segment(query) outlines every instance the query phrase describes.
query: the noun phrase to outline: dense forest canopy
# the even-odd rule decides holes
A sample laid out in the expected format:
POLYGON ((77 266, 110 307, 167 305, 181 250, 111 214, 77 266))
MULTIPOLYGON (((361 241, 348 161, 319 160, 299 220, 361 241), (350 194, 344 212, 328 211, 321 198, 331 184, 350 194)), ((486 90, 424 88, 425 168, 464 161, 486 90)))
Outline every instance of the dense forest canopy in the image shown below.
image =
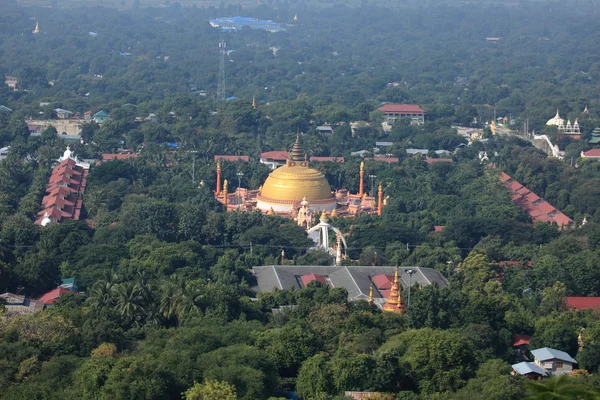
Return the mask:
POLYGON ((11 147, 0 165, 0 290, 36 299, 74 276, 79 290, 59 297, 52 306, 34 314, 8 317, 0 303, 0 399, 195 399, 282 399, 294 393, 304 399, 342 399, 345 391, 380 391, 380 399, 440 400, 463 399, 515 400, 550 392, 571 399, 598 398, 600 358, 600 316, 592 309, 569 311, 563 303, 564 296, 600 296, 600 163, 579 158, 600 122, 598 28, 596 2, 471 3, 426 1, 421 3, 341 2, 267 2, 250 9, 226 3, 191 8, 172 1, 163 7, 139 7, 139 2, 69 7, 65 0, 48 9, 43 3, 4 1, 0 15, 0 75, 18 79, 16 89, 0 85, 0 89, 0 147, 11 147), (257 212, 228 212, 214 199, 216 155, 249 155, 249 162, 222 162, 222 179, 229 180, 228 190, 260 188, 271 170, 257 160, 262 151, 288 149, 298 132, 309 156, 344 156, 344 162, 311 163, 325 175, 332 189, 359 190, 359 164, 364 161, 367 175, 386 192, 382 216, 364 215, 330 221, 347 235, 347 265, 421 267, 435 269, 448 279, 449 287, 411 287, 411 304, 405 314, 388 313, 365 301, 349 301, 346 289, 313 282, 303 289, 256 294, 251 267, 263 265, 331 265, 329 252, 309 250, 313 243, 294 221, 257 212), (81 159, 102 159, 102 154, 123 151, 137 157, 93 164, 87 176, 81 219, 42 227, 33 223, 41 208, 50 173, 66 145, 54 127, 32 136, 26 119, 56 120, 58 108, 78 113, 107 111, 108 121, 86 123, 72 150, 81 159), (576 357, 580 371, 575 377, 545 380, 534 386, 511 374, 511 365, 532 355, 512 345, 514 333, 531 337, 530 349, 548 346, 576 357), (502 170, 574 220, 572 227, 533 222, 530 214, 515 204, 499 177, 502 170), (524 124, 557 140, 556 128, 545 124, 559 109, 563 119, 581 120, 582 140, 561 140, 565 161, 549 157, 516 132, 524 124), (226 34, 208 24, 208 18, 241 14, 287 24, 286 30, 273 33, 248 29, 226 34), (428 113, 422 126, 401 119, 389 132, 382 129, 381 102, 417 103, 428 113), (514 118, 512 134, 495 136, 485 127, 483 140, 467 141, 454 126, 482 127, 495 116, 514 118), (216 102, 220 40, 226 41, 225 76, 227 101, 216 102), (398 163, 372 160, 376 142, 391 142, 383 152, 398 163), (427 157, 407 157, 407 148, 429 149, 427 157), (445 150, 452 162, 426 162, 439 157, 434 151, 445 150), (316 127, 327 123, 334 128, 330 136, 319 133, 316 127), (364 121, 353 133, 349 123, 364 121), (366 159, 351 153, 365 150, 366 159))

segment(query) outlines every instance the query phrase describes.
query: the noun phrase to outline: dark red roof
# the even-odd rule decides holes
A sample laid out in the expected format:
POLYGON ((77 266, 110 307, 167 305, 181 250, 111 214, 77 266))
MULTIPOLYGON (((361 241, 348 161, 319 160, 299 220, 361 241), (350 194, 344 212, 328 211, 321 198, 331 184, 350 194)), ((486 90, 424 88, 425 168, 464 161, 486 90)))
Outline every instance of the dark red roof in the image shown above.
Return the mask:
POLYGON ((570 310, 575 309, 575 310, 586 309, 591 308, 600 311, 600 297, 565 297, 564 299, 567 306, 570 310))
POLYGON ((589 150, 585 152, 584 151, 584 156, 587 157, 599 157, 600 159, 600 148, 596 148, 594 149, 589 150))
POLYGON ((377 275, 372 277, 372 281, 376 288, 380 290, 390 290, 393 282, 393 276, 384 274, 380 274, 382 275, 377 275))
POLYGON ((343 164, 345 160, 344 159, 343 157, 335 157, 315 156, 311 156, 309 161, 318 162, 337 162, 343 164))
POLYGON ((233 162, 241 161, 245 162, 249 162, 249 156, 228 155, 215 155, 214 158, 215 161, 219 160, 219 159, 228 161, 233 162))
POLYGON ((417 105, 407 104, 387 104, 377 109, 380 111, 387 113, 396 113, 403 114, 401 113, 412 114, 423 114, 426 112, 417 105))
POLYGON ((507 174, 503 172, 501 172, 500 180, 503 182, 506 182, 512 179, 512 177, 507 174))
POLYGON ((522 186, 519 182, 515 181, 514 181, 507 185, 508 189, 512 192, 515 192, 521 188, 522 186))
POLYGON ((324 284, 324 285, 328 285, 324 277, 320 275, 316 274, 309 274, 301 276, 301 280, 302 282, 304 287, 308 286, 309 283, 316 280, 324 284))
POLYGON ((290 154, 286 151, 270 151, 268 152, 261 153, 260 157, 266 159, 271 159, 281 161, 287 160, 290 154))
POLYGON ((547 214, 552 212, 556 210, 554 207, 547 202, 545 201, 543 201, 543 202, 536 206, 536 208, 547 214))
POLYGON ((39 300, 43 301, 45 305, 51 305, 57 298, 66 293, 68 293, 72 291, 70 290, 65 288, 59 287, 45 294, 41 297, 37 300, 39 300))

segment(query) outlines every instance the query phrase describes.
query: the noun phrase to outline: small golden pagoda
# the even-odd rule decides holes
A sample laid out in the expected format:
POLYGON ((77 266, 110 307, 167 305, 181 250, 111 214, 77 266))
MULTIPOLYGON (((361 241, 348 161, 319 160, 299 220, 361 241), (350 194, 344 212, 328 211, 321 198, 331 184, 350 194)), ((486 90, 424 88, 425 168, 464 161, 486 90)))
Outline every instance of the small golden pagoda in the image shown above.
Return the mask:
POLYGON ((386 311, 400 313, 405 313, 405 308, 402 299, 400 289, 399 279, 398 272, 398 266, 396 266, 395 273, 392 286, 390 291, 390 295, 387 300, 387 301, 383 306, 383 311, 386 311))

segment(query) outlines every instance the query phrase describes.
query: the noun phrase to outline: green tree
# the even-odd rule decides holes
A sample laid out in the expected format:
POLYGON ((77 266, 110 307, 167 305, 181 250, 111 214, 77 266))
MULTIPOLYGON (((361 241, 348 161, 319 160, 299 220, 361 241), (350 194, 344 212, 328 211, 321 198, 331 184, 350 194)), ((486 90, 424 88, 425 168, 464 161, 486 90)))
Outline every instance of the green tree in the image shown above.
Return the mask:
POLYGON ((207 380, 204 384, 196 383, 190 388, 183 393, 183 398, 186 400, 236 400, 237 398, 234 386, 222 381, 207 380))

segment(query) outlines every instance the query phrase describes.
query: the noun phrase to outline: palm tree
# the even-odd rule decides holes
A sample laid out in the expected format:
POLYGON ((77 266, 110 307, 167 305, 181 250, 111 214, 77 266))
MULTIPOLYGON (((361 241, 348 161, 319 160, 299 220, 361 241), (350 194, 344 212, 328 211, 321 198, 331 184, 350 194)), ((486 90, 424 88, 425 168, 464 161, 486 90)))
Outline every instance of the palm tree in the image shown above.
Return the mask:
POLYGON ((176 318, 178 323, 182 323, 187 317, 201 314, 200 300, 203 296, 201 290, 178 277, 174 275, 163 287, 163 291, 161 304, 159 310, 163 317, 167 319, 176 318))
POLYGON ((115 298, 115 309, 122 315, 132 319, 138 316, 143 310, 144 301, 142 289, 139 285, 131 282, 127 282, 115 285, 110 289, 115 298))
POLYGON ((92 287, 87 302, 94 308, 101 309, 105 307, 113 307, 112 289, 113 285, 110 281, 101 280, 96 282, 92 287))
POLYGON ((583 385, 579 384, 573 383, 569 376, 565 375, 562 375, 542 382, 537 382, 531 381, 527 383, 530 391, 534 394, 522 400, 577 400, 582 399, 596 400, 600 399, 600 394, 597 390, 590 389, 583 385))

